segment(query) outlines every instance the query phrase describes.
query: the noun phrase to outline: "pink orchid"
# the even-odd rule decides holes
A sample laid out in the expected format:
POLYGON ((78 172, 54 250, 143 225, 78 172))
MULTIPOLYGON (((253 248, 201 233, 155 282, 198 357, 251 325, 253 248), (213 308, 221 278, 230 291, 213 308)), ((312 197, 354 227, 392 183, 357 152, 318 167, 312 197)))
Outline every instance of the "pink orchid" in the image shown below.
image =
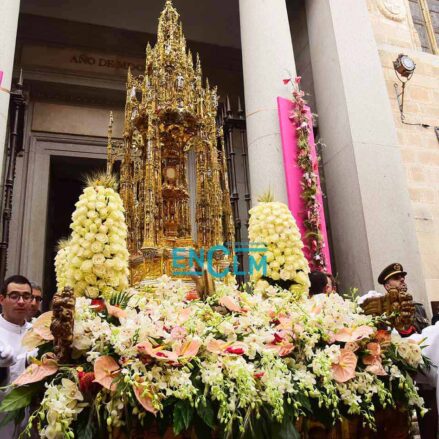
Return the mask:
POLYGON ((295 79, 295 83, 297 84, 301 84, 300 83, 302 79, 302 78, 301 76, 297 76, 295 79))
POLYGON ((285 85, 289 83, 290 81, 291 83, 291 79, 283 79, 283 82, 285 85))
POLYGON ((340 355, 338 361, 331 366, 332 371, 332 375, 335 381, 343 383, 355 377, 355 370, 357 363, 357 358, 355 354, 351 351, 346 349, 340 349, 340 355))

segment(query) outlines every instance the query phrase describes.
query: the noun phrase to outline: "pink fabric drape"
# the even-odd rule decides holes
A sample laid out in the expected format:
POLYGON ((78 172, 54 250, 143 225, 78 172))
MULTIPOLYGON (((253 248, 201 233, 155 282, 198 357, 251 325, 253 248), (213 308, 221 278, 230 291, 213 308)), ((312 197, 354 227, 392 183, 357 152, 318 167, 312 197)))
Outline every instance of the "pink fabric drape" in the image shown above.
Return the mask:
MULTIPOLYGON (((289 208, 295 218, 304 242, 305 231, 304 220, 305 206, 301 196, 302 189, 300 184, 303 173, 297 163, 298 150, 296 134, 296 127, 293 121, 290 120, 289 115, 293 108, 293 104, 290 100, 279 97, 277 98, 284 163, 289 208)), ((321 188, 320 187, 320 179, 318 179, 318 189, 317 200, 319 204, 320 226, 325 246, 323 249, 327 270, 331 273, 331 265, 327 235, 321 188)), ((318 175, 316 146, 313 134, 311 113, 309 107, 307 107, 308 119, 310 126, 310 135, 309 142, 311 146, 311 155, 316 172, 318 175)), ((310 260, 310 253, 308 249, 305 249, 305 254, 308 260, 310 260)))

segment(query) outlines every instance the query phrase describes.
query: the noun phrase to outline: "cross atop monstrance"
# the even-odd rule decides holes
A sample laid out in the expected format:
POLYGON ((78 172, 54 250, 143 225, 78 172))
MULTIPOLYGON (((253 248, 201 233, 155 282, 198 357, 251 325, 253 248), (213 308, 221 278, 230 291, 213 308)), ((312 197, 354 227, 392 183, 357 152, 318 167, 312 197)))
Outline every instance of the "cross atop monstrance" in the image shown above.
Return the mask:
POLYGON ((145 74, 135 77, 128 70, 123 141, 112 140, 112 116, 110 118, 107 165, 107 173, 112 174, 115 161, 120 161, 120 193, 125 207, 128 230, 128 247, 131 257, 131 283, 165 274, 172 275, 172 248, 186 248, 207 249, 216 245, 233 242, 234 232, 229 195, 226 160, 222 143, 217 141, 221 134, 216 124, 218 100, 216 88, 211 89, 207 80, 204 87, 199 56, 194 67, 192 54, 187 49, 178 12, 173 6, 171 0, 167 0, 159 20, 157 42, 153 48, 147 44, 145 74), (195 164, 190 170, 189 159, 195 164), (187 183, 191 179, 195 183, 191 186, 187 183))

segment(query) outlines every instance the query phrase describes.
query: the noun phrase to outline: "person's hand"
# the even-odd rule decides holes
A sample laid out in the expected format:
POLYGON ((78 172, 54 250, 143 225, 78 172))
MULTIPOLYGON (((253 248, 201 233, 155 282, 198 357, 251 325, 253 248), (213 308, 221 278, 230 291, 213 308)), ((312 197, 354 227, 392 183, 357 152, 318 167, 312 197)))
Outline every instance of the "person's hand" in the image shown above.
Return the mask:
POLYGON ((9 367, 13 365, 15 363, 16 359, 10 346, 0 341, 0 367, 9 367))

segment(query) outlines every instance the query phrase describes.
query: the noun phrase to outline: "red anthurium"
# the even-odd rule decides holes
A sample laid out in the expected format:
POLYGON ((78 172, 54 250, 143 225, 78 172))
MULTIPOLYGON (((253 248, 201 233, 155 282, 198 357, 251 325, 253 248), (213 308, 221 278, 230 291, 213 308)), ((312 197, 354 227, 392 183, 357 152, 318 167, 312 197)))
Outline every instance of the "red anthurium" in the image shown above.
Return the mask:
POLYGON ((104 299, 100 298, 94 298, 96 299, 92 299, 91 304, 92 308, 97 312, 102 312, 106 310, 105 302, 104 299))
POLYGON ((244 353, 244 349, 241 347, 230 346, 225 349, 225 352, 232 354, 239 355, 243 355, 244 353))
POLYGON ((188 301, 192 301, 201 299, 196 289, 192 289, 186 294, 185 299, 188 301))

